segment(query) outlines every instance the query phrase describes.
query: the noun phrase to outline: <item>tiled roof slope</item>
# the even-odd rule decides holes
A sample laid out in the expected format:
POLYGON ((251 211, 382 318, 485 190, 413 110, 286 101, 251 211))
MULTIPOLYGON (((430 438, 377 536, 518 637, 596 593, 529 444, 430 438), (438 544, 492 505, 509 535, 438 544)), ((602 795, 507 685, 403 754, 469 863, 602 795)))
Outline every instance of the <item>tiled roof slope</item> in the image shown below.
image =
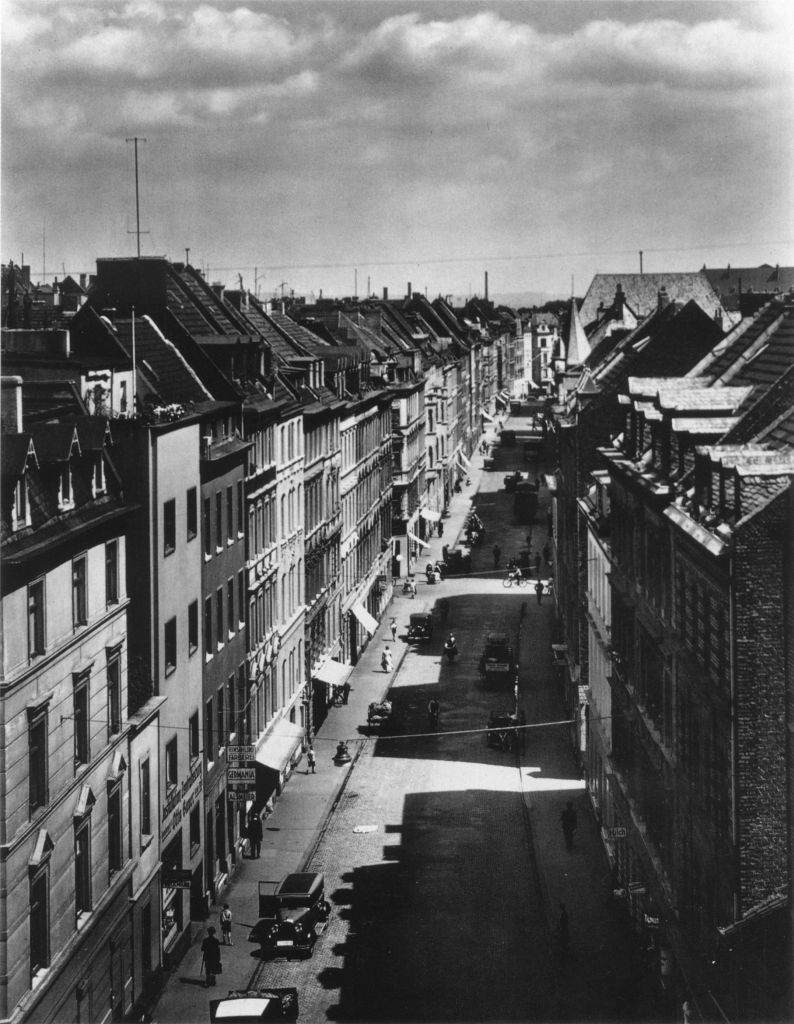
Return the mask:
POLYGON ((628 306, 640 317, 647 316, 658 304, 658 292, 665 288, 669 299, 683 304, 691 300, 696 301, 708 316, 713 317, 722 310, 720 299, 706 275, 701 272, 694 273, 600 274, 595 275, 586 294, 579 313, 585 329, 599 317, 599 306, 609 307, 613 302, 617 288, 621 284, 628 306))
POLYGON ((269 314, 271 320, 296 349, 300 350, 301 355, 324 355, 328 347, 321 339, 307 328, 293 319, 285 313, 273 309, 269 314))
POLYGON ((673 302, 661 309, 657 309, 633 331, 619 342, 614 351, 597 367, 593 367, 593 374, 600 388, 610 388, 619 383, 625 383, 629 376, 650 377, 657 375, 683 374, 712 348, 722 336, 722 331, 714 320, 707 316, 697 302, 691 300, 682 307, 673 302))
POLYGON ((714 288, 721 295, 742 292, 768 293, 772 294, 785 292, 794 287, 794 267, 782 267, 763 264, 757 267, 741 267, 709 268, 703 267, 702 273, 706 275, 714 288))
POLYGON ((759 344, 738 358, 735 363, 719 376, 719 382, 737 384, 756 384, 766 388, 771 387, 776 380, 789 370, 794 362, 794 311, 789 311, 767 335, 759 338, 759 344))
MULTIPOLYGON (((148 371, 152 386, 162 401, 183 403, 204 401, 212 397, 179 351, 157 328, 148 317, 135 317, 135 337, 136 359, 148 371)), ((132 357, 132 319, 117 319, 113 326, 120 345, 132 357)))
POLYGON ((750 354, 754 348, 763 344, 765 337, 781 323, 785 315, 784 306, 779 302, 770 302, 750 318, 745 318, 702 360, 690 371, 693 376, 704 376, 713 382, 718 380, 750 354))

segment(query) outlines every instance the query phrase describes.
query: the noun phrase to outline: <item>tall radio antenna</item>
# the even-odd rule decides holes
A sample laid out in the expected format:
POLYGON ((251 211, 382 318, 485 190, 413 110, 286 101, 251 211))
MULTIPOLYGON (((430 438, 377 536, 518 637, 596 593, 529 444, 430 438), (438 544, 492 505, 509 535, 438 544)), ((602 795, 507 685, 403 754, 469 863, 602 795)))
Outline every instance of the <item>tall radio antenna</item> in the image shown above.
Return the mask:
POLYGON ((140 228, 139 182, 138 161, 138 142, 147 142, 146 138, 135 136, 136 137, 126 138, 126 143, 134 142, 135 184, 136 214, 136 230, 133 232, 128 230, 128 234, 136 233, 137 243, 137 258, 140 259, 140 238, 141 234, 149 234, 148 229, 142 232, 140 228))

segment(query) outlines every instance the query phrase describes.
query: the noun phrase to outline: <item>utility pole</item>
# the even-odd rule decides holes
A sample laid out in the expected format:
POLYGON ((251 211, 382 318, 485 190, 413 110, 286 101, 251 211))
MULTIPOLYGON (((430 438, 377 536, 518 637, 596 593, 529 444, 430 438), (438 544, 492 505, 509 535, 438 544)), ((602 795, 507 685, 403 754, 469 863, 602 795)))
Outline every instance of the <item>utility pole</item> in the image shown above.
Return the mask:
POLYGON ((125 139, 126 143, 134 142, 135 180, 136 212, 136 228, 135 233, 137 237, 137 258, 140 259, 140 237, 142 233, 148 234, 148 231, 141 232, 140 225, 139 190, 138 155, 138 142, 147 142, 146 138, 136 136, 125 139))
POLYGON ((644 274, 643 273, 643 251, 639 249, 639 259, 640 275, 644 274))

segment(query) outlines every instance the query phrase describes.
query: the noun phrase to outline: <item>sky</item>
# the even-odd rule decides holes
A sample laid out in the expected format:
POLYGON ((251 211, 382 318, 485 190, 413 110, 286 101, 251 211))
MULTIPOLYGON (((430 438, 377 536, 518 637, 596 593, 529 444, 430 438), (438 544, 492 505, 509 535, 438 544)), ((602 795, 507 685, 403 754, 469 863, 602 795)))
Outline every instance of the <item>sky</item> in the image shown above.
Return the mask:
POLYGON ((34 281, 94 270, 97 257, 146 255, 189 261, 215 280, 268 295, 404 294, 409 285, 430 295, 482 295, 487 271, 491 296, 508 293, 583 294, 594 273, 638 272, 641 252, 647 272, 696 270, 703 266, 794 265, 794 46, 793 19, 787 2, 550 0, 546 2, 392 2, 388 0, 182 2, 178 0, 2 0, 2 260, 29 263, 34 281), (135 136, 138 142, 139 237, 136 232, 135 136))

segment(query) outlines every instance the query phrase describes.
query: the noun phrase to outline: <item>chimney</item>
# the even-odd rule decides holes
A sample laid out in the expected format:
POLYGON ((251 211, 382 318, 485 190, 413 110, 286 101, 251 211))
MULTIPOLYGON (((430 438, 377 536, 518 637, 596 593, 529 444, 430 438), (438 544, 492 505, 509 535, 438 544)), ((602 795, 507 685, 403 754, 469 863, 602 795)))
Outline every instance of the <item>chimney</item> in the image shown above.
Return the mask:
POLYGON ((407 287, 407 299, 411 299, 413 293, 412 292, 412 284, 409 280, 407 287))
POLYGON ((211 288, 216 297, 220 300, 222 300, 224 296, 224 285, 220 282, 214 282, 211 284, 211 288))
POLYGON ((388 287, 384 287, 383 290, 383 301, 388 301, 388 287))
POLYGON ((489 272, 485 271, 484 276, 484 298, 487 303, 489 298, 488 279, 488 273, 489 272))
POLYGON ((622 288, 622 284, 618 283, 616 288, 615 299, 613 305, 617 318, 622 318, 623 314, 623 309, 625 301, 625 295, 622 288))
POLYGON ((30 293, 25 293, 23 300, 23 329, 30 329, 31 325, 31 310, 33 302, 30 293))
POLYGON ((86 273, 79 273, 79 283, 81 288, 86 289, 87 277, 86 273))
POLYGON ((665 308, 670 304, 670 299, 664 284, 658 289, 657 300, 657 306, 660 311, 665 308))

